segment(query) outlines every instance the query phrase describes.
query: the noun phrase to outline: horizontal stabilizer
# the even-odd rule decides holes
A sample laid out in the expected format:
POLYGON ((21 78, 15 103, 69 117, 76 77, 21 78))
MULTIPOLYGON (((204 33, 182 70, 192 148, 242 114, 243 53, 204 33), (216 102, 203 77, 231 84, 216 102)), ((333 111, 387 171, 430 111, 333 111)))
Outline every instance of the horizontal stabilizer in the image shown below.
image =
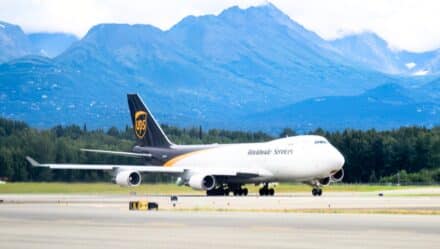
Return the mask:
POLYGON ((32 158, 28 156, 26 156, 26 159, 32 166, 37 167, 41 167, 41 164, 40 164, 35 160, 32 158))
POLYGON ((114 151, 103 150, 93 149, 89 149, 81 148, 80 150, 84 152, 88 152, 105 154, 130 157, 144 158, 142 157, 151 158, 152 156, 153 155, 146 153, 136 153, 132 152, 114 151))

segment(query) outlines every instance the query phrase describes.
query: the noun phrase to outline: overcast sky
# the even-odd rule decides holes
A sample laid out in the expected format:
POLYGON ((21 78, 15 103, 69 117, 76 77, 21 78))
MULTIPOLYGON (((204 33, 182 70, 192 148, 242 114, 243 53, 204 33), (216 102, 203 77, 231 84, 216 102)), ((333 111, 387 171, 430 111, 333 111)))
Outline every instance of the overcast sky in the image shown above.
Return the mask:
MULTIPOLYGON (((294 20, 318 34, 325 39, 334 39, 348 34, 369 31, 374 32, 386 40, 392 49, 403 49, 413 51, 425 51, 440 48, 440 1, 432 0, 291 0, 272 0, 271 2, 294 20)), ((142 0, 0 0, 0 20, 20 25, 27 32, 47 31, 52 32, 69 32, 81 37, 94 25, 100 23, 138 23, 151 24, 162 29, 168 29, 184 17, 188 15, 218 14, 224 9, 237 4, 242 8, 264 4, 263 0, 162 0, 158 1, 142 0)))

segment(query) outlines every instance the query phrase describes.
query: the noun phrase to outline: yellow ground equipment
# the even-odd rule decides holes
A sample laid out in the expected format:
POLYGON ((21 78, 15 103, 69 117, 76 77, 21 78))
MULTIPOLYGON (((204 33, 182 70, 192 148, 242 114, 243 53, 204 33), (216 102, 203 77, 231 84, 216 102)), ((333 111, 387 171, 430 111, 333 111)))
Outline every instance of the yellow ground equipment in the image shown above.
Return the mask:
POLYGON ((158 204, 154 202, 149 202, 145 200, 141 200, 139 201, 130 201, 129 204, 129 210, 158 210, 158 204))

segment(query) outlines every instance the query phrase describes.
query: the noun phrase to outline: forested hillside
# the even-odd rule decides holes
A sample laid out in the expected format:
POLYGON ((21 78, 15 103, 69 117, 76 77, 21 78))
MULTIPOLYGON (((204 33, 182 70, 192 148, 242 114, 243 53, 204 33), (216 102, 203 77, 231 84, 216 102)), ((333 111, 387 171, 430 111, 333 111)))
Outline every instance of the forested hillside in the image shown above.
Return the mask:
MULTIPOLYGON (((97 171, 51 170, 40 168, 32 168, 25 159, 25 155, 29 155, 42 162, 74 163, 109 163, 138 164, 143 162, 138 159, 100 155, 81 152, 79 148, 92 148, 129 151, 134 144, 134 137, 130 127, 120 130, 113 128, 106 130, 88 130, 86 126, 57 126, 50 129, 40 130, 29 127, 26 123, 5 119, 0 119, 0 177, 13 181, 109 181, 112 177, 106 173, 97 171)), ((329 132, 319 129, 310 133, 324 135, 344 154, 346 161, 344 182, 389 182, 396 183, 398 171, 401 183, 440 183, 440 127, 429 129, 421 127, 406 127, 389 131, 361 130, 345 130, 341 132, 329 132)), ((214 129, 204 132, 201 127, 185 129, 163 125, 164 129, 172 141, 179 144, 259 142, 276 138, 263 132, 253 132, 231 131, 214 129)), ((144 176, 144 181, 156 182, 161 181, 169 181, 173 179, 163 175, 152 174, 144 176)), ((296 134, 293 130, 286 128, 278 137, 296 134)))

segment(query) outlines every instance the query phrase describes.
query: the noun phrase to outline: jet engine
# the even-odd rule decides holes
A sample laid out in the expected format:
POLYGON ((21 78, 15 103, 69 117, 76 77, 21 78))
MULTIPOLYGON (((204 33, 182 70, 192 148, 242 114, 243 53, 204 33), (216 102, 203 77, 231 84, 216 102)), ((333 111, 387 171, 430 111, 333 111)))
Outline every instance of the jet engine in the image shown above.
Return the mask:
POLYGON ((332 182, 338 182, 342 180, 344 176, 344 171, 345 170, 341 169, 335 173, 334 174, 330 176, 332 182))
POLYGON ((123 171, 118 172, 115 178, 115 183, 121 186, 127 187, 136 186, 140 185, 141 181, 141 175, 140 173, 136 171, 125 170, 123 171))
POLYGON ((194 189, 199 190, 212 190, 216 185, 216 181, 214 176, 210 175, 206 175, 198 174, 200 175, 195 175, 191 176, 188 182, 188 185, 194 189))
POLYGON ((323 178, 319 180, 319 182, 320 184, 325 186, 330 184, 330 180, 331 181, 330 177, 325 177, 327 178, 323 178))

